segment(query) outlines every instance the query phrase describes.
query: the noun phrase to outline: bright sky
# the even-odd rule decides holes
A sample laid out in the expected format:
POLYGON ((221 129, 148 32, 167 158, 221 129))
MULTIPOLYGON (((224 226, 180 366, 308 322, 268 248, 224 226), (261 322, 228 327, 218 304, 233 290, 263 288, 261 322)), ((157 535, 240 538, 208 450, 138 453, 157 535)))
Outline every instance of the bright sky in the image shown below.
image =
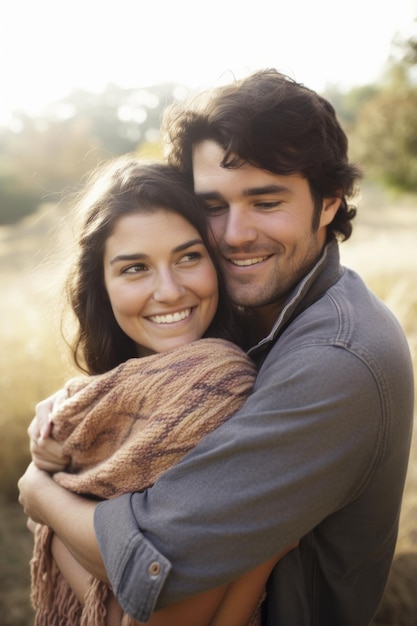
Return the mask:
POLYGON ((47 103, 65 96, 76 86, 101 91, 110 81, 124 87, 146 87, 165 82, 181 83, 194 89, 215 85, 264 67, 274 67, 319 91, 331 83, 343 89, 377 81, 386 66, 394 37, 406 38, 417 33, 417 0, 204 0, 13 0, 4 0, 0 12, 0 123, 6 119, 10 110, 19 108, 33 114, 47 103))

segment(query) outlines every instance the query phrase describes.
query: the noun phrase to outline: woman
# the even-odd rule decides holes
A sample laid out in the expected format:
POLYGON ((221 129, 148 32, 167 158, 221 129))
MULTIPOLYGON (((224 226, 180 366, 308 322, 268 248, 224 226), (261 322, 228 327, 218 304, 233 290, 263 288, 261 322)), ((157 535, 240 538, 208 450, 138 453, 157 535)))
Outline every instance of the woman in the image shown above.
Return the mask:
MULTIPOLYGON (((180 174, 169 166, 142 164, 133 159, 121 159, 97 174, 80 205, 81 224, 77 256, 68 280, 68 295, 78 323, 73 352, 76 363, 93 377, 71 380, 57 397, 51 421, 53 435, 67 455, 68 467, 54 476, 56 482, 73 491, 104 498, 151 486, 159 474, 180 458, 206 434, 239 409, 249 392, 254 379, 254 366, 230 340, 237 340, 235 319, 216 260, 210 249, 204 213, 180 174)), ((52 624, 51 612, 69 624, 136 623, 123 613, 106 586, 96 580, 92 583, 58 538, 44 528, 38 532, 33 565, 33 594, 38 624, 52 624), (47 559, 49 542, 57 567, 47 559)), ((172 624, 245 626, 256 608, 273 560, 234 582, 155 613, 148 625, 157 626, 172 624)), ((62 468, 43 455, 42 444, 31 449, 36 463, 53 471, 62 468)))

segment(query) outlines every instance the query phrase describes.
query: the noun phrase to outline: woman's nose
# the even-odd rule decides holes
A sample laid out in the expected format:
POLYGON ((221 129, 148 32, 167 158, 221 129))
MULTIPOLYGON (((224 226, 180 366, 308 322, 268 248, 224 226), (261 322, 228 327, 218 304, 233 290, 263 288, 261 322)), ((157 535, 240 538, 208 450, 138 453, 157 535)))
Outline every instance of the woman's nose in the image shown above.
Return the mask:
POLYGON ((168 271, 159 272, 157 278, 153 295, 154 299, 159 302, 174 302, 183 296, 185 289, 181 282, 172 271, 166 270, 168 271))

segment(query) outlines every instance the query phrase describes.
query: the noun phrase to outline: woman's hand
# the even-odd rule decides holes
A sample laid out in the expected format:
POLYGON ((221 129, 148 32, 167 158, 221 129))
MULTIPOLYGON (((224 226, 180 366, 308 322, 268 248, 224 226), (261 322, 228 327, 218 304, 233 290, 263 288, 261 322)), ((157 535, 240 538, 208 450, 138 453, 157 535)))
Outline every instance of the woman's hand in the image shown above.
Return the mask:
POLYGON ((65 469, 69 462, 69 457, 63 454, 62 445, 57 442, 51 437, 47 439, 40 438, 36 439, 30 439, 30 450, 33 462, 39 469, 50 473, 54 473, 65 469))
POLYGON ((27 518, 27 522, 26 525, 29 531, 33 533, 34 534, 38 526, 39 525, 30 518, 27 518))
POLYGON ((24 510, 25 515, 31 520, 30 526, 30 530, 34 529, 34 524, 39 523, 44 524, 45 522, 42 506, 39 505, 39 497, 47 492, 49 484, 54 482, 49 474, 37 468, 35 464, 31 463, 26 470, 25 474, 18 481, 19 496, 18 500, 24 510))
POLYGON ((53 410, 67 397, 66 390, 60 390, 37 404, 35 410, 35 416, 28 428, 28 433, 30 440, 30 449, 32 460, 39 469, 52 473, 63 470, 69 462, 69 457, 63 454, 62 445, 55 441, 52 436, 52 420, 53 410))

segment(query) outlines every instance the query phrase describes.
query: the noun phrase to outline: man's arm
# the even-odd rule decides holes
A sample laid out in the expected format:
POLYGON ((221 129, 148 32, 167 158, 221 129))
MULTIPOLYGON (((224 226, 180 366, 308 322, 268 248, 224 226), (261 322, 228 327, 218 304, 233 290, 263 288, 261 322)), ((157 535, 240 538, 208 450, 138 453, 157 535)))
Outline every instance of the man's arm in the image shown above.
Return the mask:
POLYGON ((253 393, 240 411, 208 436, 180 462, 158 479, 153 487, 145 492, 122 496, 99 504, 94 515, 97 536, 113 589, 124 609, 137 619, 146 621, 148 613, 220 584, 227 583, 291 545, 344 503, 359 486, 369 470, 369 459, 379 438, 380 422, 370 417, 380 414, 380 398, 374 379, 362 361, 346 351, 314 347, 303 351, 306 359, 271 358, 268 365, 264 364, 253 393), (147 577, 149 586, 137 593, 137 581, 147 577), (169 577, 164 569, 166 560, 172 566, 169 577))
MULTIPOLYGON (((88 587, 90 578, 86 569, 104 579, 103 572, 98 562, 102 564, 92 532, 92 515, 94 504, 76 496, 68 498, 71 494, 54 483, 46 473, 31 464, 19 482, 20 494, 19 500, 31 520, 48 525, 55 530, 52 541, 51 552, 62 574, 82 604, 88 587), (68 507, 67 511, 74 511, 75 515, 66 516, 67 522, 63 524, 61 506, 68 507), (38 493, 38 497, 32 498, 32 490, 38 493), (67 552, 67 546, 72 546, 71 551, 67 552), (59 537, 66 538, 64 543, 59 537)), ((186 626, 205 626, 209 624, 226 623, 238 626, 246 624, 257 606, 262 595, 268 574, 276 561, 285 554, 281 554, 240 578, 235 584, 222 586, 209 590, 154 613, 149 622, 151 626, 165 626, 176 623, 186 626)), ((121 620, 121 609, 115 598, 111 595, 108 601, 108 610, 113 612, 117 620, 121 620)))
POLYGON ((107 582, 108 579, 96 538, 93 525, 93 517, 97 503, 76 495, 66 490, 53 481, 49 474, 37 468, 32 462, 18 482, 19 493, 19 502, 23 507, 26 515, 34 521, 46 525, 52 529, 82 566, 97 578, 107 582))

